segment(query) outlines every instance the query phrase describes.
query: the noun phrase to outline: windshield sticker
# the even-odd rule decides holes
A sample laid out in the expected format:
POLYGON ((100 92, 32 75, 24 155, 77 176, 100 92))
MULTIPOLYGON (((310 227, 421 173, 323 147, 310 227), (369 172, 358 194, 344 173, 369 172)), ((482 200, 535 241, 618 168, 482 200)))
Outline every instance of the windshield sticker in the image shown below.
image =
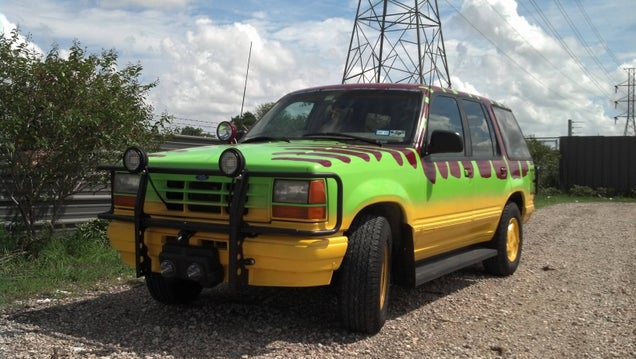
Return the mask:
POLYGON ((407 131, 403 130, 377 130, 374 132, 375 136, 380 136, 399 137, 405 137, 407 131))

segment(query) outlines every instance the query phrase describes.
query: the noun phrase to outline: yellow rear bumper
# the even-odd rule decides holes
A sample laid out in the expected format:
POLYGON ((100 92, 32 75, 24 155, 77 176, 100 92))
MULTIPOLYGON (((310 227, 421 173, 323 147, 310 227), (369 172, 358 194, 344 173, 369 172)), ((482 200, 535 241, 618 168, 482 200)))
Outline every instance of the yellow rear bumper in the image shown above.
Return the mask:
MULTIPOLYGON (((343 236, 322 237, 318 238, 310 237, 260 235, 253 238, 245 238, 243 245, 243 251, 244 257, 254 259, 254 264, 248 266, 248 284, 256 286, 272 286, 301 287, 325 285, 330 284, 333 272, 339 268, 347 248, 347 237, 343 236)), ((135 265, 134 225, 128 222, 112 221, 108 229, 108 234, 112 247, 119 251, 123 261, 131 266, 135 265)), ((150 258, 153 272, 159 272, 159 255, 167 237, 177 236, 178 230, 160 228, 151 228, 146 230, 144 237, 150 258)), ((220 261, 224 268, 226 282, 228 278, 228 267, 227 235, 215 233, 199 232, 189 240, 191 245, 201 245, 204 241, 212 242, 219 252, 220 261)))

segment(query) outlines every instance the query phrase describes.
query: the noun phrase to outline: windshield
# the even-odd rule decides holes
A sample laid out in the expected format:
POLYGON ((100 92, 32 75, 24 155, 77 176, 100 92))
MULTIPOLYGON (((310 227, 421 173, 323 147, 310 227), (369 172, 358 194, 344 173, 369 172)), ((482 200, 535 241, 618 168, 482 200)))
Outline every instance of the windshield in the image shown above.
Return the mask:
POLYGON ((401 144, 411 144, 420 111, 422 94, 418 91, 405 90, 359 89, 353 90, 344 89, 340 90, 325 90, 292 94, 284 97, 246 134, 242 141, 252 142, 261 139, 267 140, 320 139, 326 138, 347 141, 361 139, 378 143, 401 144))

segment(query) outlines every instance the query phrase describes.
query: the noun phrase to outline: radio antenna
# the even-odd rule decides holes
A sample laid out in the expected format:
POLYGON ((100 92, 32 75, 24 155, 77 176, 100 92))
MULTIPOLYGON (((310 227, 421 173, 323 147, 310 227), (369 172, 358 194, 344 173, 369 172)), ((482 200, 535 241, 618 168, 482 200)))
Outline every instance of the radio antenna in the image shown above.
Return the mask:
POLYGON ((246 93, 247 84, 249 71, 251 56, 252 46, 252 42, 250 42, 250 45, 248 57, 247 68, 246 72, 244 88, 240 114, 241 119, 243 115, 244 104, 246 93))

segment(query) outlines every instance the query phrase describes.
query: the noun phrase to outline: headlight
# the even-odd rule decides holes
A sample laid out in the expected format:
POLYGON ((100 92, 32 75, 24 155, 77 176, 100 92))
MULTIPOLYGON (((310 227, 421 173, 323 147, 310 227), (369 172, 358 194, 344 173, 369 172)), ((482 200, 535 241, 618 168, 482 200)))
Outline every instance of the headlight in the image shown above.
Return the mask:
POLYGON ((129 172, 134 173, 138 173, 142 171, 146 167, 147 163, 147 156, 144 151, 138 148, 134 147, 129 147, 124 153, 123 158, 123 162, 124 166, 129 172))
POLYGON ((235 177, 239 175, 243 170, 245 165, 245 161, 243 155, 238 149, 231 148, 224 151, 221 155, 219 159, 219 167, 223 174, 229 177, 235 177))
POLYGON ((118 194, 136 194, 138 190, 140 180, 140 176, 138 174, 120 173, 116 173, 114 177, 113 184, 113 191, 118 194))
POLYGON ((112 201, 114 206, 119 208, 128 207, 133 208, 136 203, 136 197, 140 183, 140 175, 135 173, 123 173, 115 173, 113 180, 113 186, 112 201))
POLYGON ((327 213, 326 198, 326 189, 324 180, 291 180, 277 179, 274 183, 273 195, 272 216, 276 218, 285 219, 293 219, 317 221, 321 221, 326 220, 327 213))
POLYGON ((276 180, 274 184, 274 193, 273 198, 274 202, 291 203, 299 203, 306 204, 308 203, 309 187, 309 181, 285 180, 276 180))

